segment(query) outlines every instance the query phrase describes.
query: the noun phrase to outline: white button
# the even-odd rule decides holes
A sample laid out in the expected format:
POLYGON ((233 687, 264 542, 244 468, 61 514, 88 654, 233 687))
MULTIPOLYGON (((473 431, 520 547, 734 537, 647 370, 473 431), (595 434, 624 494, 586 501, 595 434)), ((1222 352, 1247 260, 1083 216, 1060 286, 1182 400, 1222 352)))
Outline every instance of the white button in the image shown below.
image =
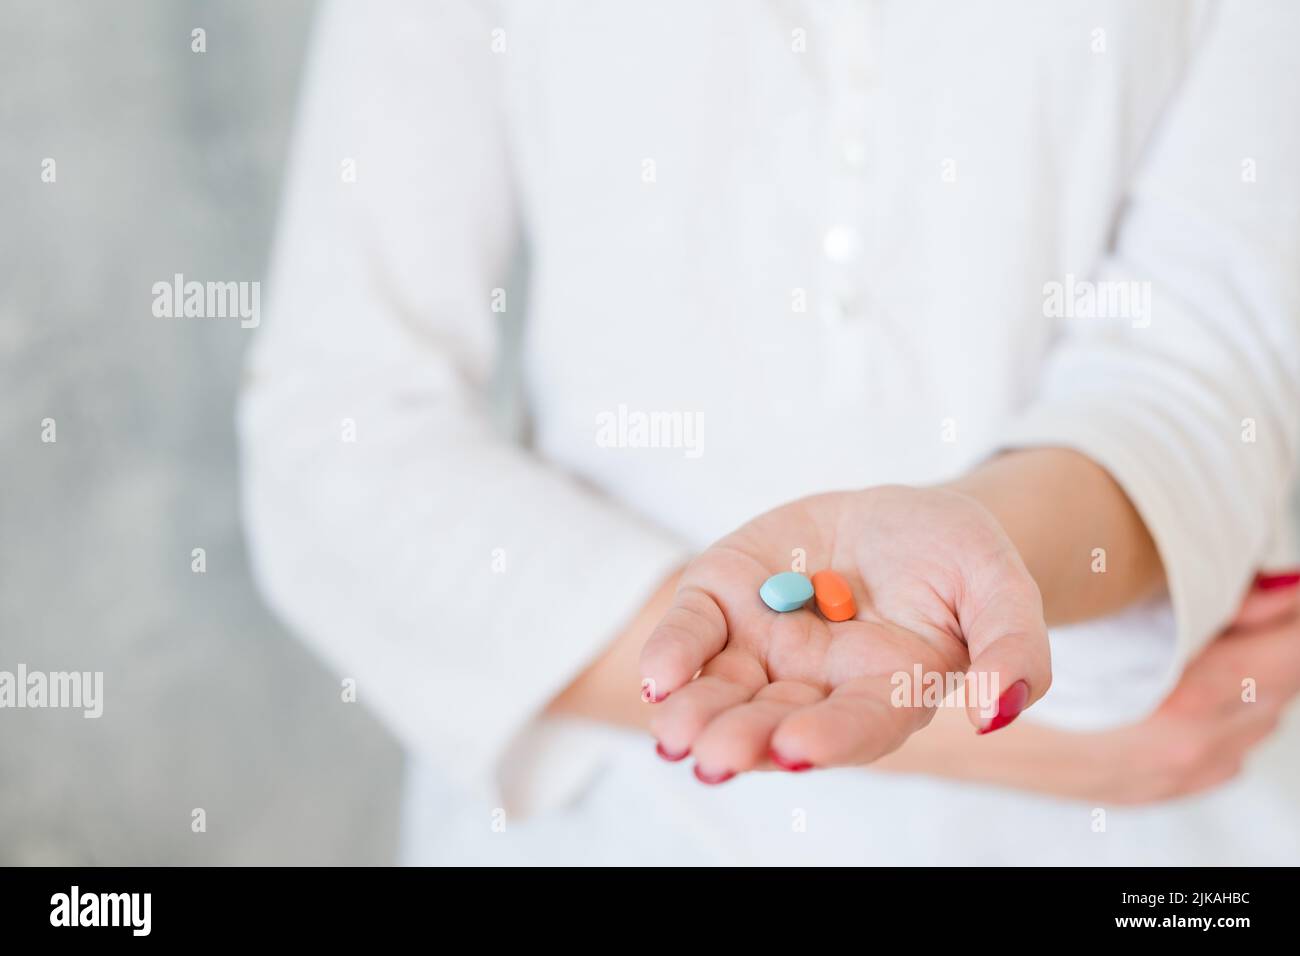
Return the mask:
POLYGON ((860 323, 865 318, 863 303, 860 297, 852 292, 847 290, 830 296, 825 302, 822 312, 823 319, 826 325, 833 328, 842 326, 847 323, 860 323))
POLYGON ((861 139, 846 139, 841 146, 841 158, 845 165, 851 168, 858 169, 865 165, 866 159, 866 145, 861 139))
POLYGON ((823 243, 824 252, 827 258, 836 263, 846 263, 856 258, 860 251, 861 245, 860 237, 857 231, 849 226, 841 225, 836 225, 827 230, 824 236, 823 243))

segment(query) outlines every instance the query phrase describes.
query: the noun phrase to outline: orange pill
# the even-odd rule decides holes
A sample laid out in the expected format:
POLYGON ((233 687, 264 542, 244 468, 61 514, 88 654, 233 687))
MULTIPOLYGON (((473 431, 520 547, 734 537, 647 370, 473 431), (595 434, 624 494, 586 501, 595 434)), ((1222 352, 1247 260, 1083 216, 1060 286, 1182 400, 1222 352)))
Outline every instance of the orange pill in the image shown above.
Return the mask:
POLYGON ((845 621, 855 617, 856 609, 852 590, 846 580, 833 570, 826 569, 817 572, 811 577, 817 606, 824 617, 833 622, 845 621))

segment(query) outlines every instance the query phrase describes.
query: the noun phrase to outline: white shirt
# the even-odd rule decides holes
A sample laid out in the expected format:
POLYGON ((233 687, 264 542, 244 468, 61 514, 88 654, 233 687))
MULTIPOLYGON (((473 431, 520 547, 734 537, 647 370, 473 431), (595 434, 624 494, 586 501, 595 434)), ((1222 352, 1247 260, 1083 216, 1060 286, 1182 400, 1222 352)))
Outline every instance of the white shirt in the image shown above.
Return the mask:
POLYGON ((1300 132, 1293 51, 1300 8, 1293 4, 679 3, 332 4, 315 37, 270 287, 241 412, 247 520, 256 567, 269 601, 408 745, 414 765, 407 860, 969 862, 1079 859, 1294 860, 1300 849, 1294 799, 1258 772, 1202 800, 1122 814, 1136 839, 1094 840, 1086 808, 1038 797, 860 770, 746 777, 711 791, 657 760, 643 736, 535 719, 539 712, 616 634, 665 576, 696 550, 767 508, 814 491, 951 478, 1002 446, 1074 446, 1112 471, 1144 517, 1164 558, 1172 600, 1053 635, 1055 686, 1029 717, 1081 729, 1136 719, 1157 704, 1186 660, 1230 618, 1253 574, 1282 548, 1285 502, 1300 441, 1300 132), (525 318, 520 368, 532 436, 527 446, 500 434, 490 401, 501 325, 525 318), (693 426, 646 448, 630 428, 600 429, 644 415, 693 426), (1285 808, 1255 840, 1242 834, 1242 804, 1285 808), (528 251, 527 283, 511 267, 521 246, 528 251))

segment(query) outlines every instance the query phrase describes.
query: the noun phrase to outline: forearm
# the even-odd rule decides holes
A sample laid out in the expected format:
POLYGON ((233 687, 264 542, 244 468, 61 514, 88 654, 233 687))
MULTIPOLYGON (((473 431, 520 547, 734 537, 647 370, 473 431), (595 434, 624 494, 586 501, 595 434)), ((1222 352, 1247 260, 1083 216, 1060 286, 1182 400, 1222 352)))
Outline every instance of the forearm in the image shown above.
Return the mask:
POLYGON ((1089 735, 1071 734, 1022 721, 991 735, 975 736, 961 708, 941 707, 928 727, 910 737, 901 748, 875 761, 871 769, 900 773, 925 774, 966 781, 1041 792, 1085 794, 1091 782, 1092 760, 1080 757, 1096 743, 1089 735))
POLYGON ((947 486, 977 499, 995 515, 1019 551, 1041 591, 1048 625, 1060 625, 1107 615, 1154 594, 1164 588, 1164 574, 1159 554, 1143 521, 1121 488, 1105 470, 1082 454, 1067 449, 1045 448, 1009 452, 993 459, 947 486))

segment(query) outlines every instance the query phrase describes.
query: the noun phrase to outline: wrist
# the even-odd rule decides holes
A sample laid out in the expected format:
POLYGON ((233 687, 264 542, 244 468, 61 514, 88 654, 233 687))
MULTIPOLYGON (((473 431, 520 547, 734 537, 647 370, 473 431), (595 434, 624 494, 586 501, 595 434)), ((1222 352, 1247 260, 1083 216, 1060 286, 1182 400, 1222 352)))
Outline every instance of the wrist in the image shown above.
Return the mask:
POLYGON ((1048 624, 1067 624, 1112 613, 1134 602, 1160 592, 1164 583, 1163 567, 1150 533, 1127 495, 1105 469, 1082 454, 1062 447, 1010 451, 992 458, 961 477, 940 487, 963 495, 983 507, 1003 529, 1039 586, 1048 624))

